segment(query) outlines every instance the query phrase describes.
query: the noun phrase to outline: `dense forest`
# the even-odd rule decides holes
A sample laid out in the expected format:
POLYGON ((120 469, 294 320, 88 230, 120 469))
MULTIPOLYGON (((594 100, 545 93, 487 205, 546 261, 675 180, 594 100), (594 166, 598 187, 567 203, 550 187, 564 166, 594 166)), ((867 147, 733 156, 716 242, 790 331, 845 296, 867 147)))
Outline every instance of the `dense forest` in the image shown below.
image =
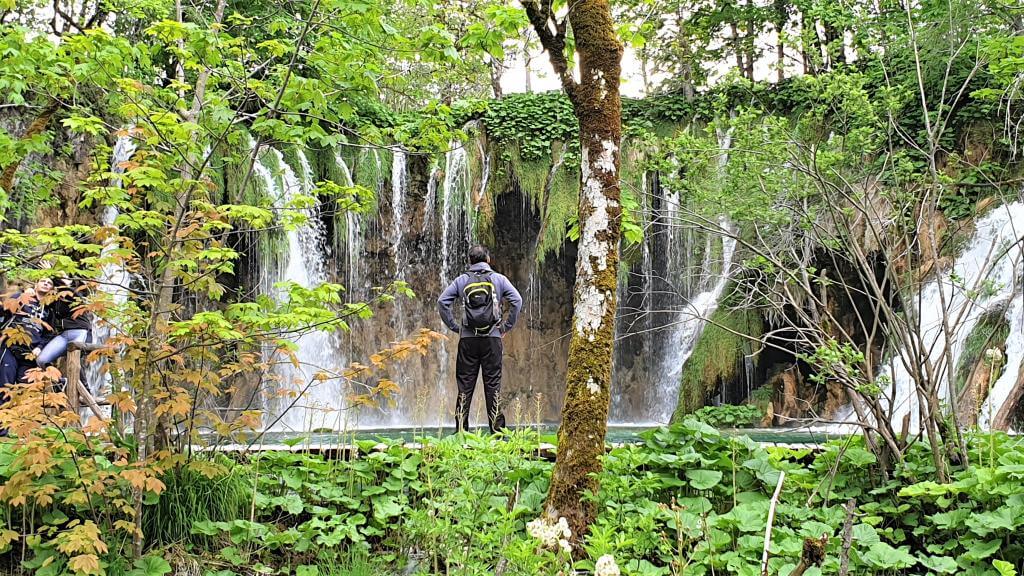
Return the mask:
MULTIPOLYGON (((1007 0, 603 0, 557 1, 211 0, 0 0, 0 573, 41 576, 535 574, 663 575, 966 574, 1005 576, 1024 573, 1024 443, 1024 290, 1024 5, 1007 0), (490 247, 492 263, 523 295, 519 323, 504 334, 500 400, 508 428, 453 430, 462 347, 437 316, 438 297, 467 269, 474 245, 490 247)), ((475 427, 494 422, 480 392, 469 418, 475 427)))

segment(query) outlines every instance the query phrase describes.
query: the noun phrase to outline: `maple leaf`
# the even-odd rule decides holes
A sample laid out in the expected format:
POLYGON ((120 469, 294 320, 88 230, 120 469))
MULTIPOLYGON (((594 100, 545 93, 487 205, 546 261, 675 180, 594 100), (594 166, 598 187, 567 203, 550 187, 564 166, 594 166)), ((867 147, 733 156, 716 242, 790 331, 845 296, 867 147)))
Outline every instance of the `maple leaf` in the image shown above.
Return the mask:
POLYGON ((156 494, 162 493, 166 487, 164 483, 156 477, 151 476, 146 478, 145 483, 145 489, 156 494))
POLYGON ((131 486, 137 489, 143 489, 145 485, 147 475, 144 470, 132 469, 121 470, 120 475, 124 480, 128 481, 131 486))
POLYGON ((11 543, 18 539, 20 536, 18 532, 9 529, 0 530, 0 550, 5 550, 9 547, 11 543))
POLYGON ((98 557, 94 554, 82 554, 70 558, 68 562, 68 568, 76 574, 83 575, 98 575, 102 574, 99 563, 98 557))
POLYGON ((130 521, 126 520, 116 520, 113 525, 115 529, 124 531, 129 534, 135 535, 140 533, 140 532, 134 523, 130 521))

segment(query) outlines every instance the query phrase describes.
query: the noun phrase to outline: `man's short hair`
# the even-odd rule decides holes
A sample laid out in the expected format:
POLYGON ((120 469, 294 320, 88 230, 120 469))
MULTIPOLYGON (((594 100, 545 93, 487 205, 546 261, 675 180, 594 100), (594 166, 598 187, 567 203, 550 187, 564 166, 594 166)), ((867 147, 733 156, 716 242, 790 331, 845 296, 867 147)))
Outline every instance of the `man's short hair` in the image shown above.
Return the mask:
POLYGON ((489 262, 489 252, 486 247, 478 245, 473 247, 469 251, 469 256, 470 264, 474 264, 482 262, 489 262))

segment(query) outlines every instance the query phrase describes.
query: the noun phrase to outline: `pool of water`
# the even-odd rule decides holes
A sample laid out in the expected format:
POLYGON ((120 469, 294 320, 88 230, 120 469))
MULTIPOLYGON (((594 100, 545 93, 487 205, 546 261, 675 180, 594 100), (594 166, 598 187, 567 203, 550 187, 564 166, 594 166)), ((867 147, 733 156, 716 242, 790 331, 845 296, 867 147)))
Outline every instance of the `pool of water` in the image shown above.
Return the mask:
MULTIPOLYGON (((410 442, 426 438, 439 438, 452 434, 455 430, 450 427, 388 427, 341 431, 301 433, 289 432, 266 432, 258 444, 269 445, 298 443, 307 446, 325 446, 349 444, 357 440, 400 440, 410 442)), ((728 436, 747 436, 756 441, 768 444, 814 445, 821 444, 829 440, 843 437, 843 435, 812 428, 726 428, 719 431, 728 436)), ((639 434, 656 427, 652 424, 609 424, 606 440, 610 443, 628 443, 640 441, 639 434)), ((530 426, 540 433, 543 441, 554 442, 557 426, 550 424, 530 426)), ((475 432, 486 432, 486 428, 477 428, 475 432)))

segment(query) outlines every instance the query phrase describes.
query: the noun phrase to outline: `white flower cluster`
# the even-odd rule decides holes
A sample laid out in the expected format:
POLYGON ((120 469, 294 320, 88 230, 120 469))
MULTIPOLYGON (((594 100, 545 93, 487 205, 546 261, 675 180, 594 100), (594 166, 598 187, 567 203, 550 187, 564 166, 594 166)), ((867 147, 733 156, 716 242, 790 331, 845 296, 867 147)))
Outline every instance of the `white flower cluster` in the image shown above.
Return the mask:
POLYGON ((595 576, 620 576, 620 571, 612 555, 608 554, 605 554, 598 559, 595 566, 595 576))
POLYGON ((1001 362, 1003 358, 1003 352, 998 348, 990 348, 985 351, 985 357, 993 364, 1001 362))
POLYGON ((554 550, 560 549, 566 552, 571 552, 571 545, 568 540, 571 536, 571 531, 564 517, 559 517, 558 521, 553 523, 545 517, 541 517, 532 521, 527 524, 527 530, 530 535, 540 540, 543 548, 554 550))

